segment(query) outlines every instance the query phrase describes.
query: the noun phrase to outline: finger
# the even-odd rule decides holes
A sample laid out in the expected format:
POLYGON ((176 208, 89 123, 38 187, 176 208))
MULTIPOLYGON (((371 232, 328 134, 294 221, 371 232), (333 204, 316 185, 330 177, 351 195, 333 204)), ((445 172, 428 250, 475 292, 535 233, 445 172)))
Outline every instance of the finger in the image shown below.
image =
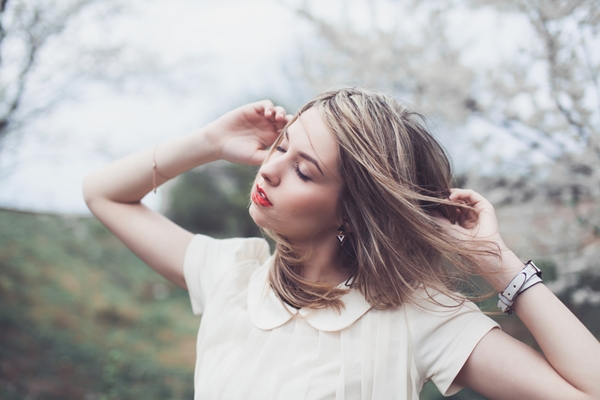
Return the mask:
POLYGON ((453 224, 445 218, 436 218, 436 219, 440 225, 441 229, 448 234, 458 239, 464 240, 470 238, 469 232, 465 228, 459 224, 453 224))
POLYGON ((279 133, 280 132, 293 120, 294 116, 289 114, 286 115, 282 117, 284 118, 279 119, 279 115, 275 123, 276 129, 279 133))
POLYGON ((279 132, 286 126, 287 122, 286 116, 286 112, 284 108, 280 106, 275 106, 273 110, 273 115, 272 113, 271 121, 274 125, 276 130, 279 132))
POLYGON ((287 121, 283 120, 284 121, 276 121, 274 124, 275 128, 278 133, 282 133, 281 132, 287 125, 287 121))
POLYGON ((482 195, 475 191, 471 189, 459 189, 454 188, 450 189, 451 194, 448 199, 455 200, 466 200, 464 201, 473 200, 476 202, 481 201, 485 201, 485 199, 482 195))
POLYGON ((481 205, 484 204, 489 203, 483 196, 473 190, 469 189, 456 189, 452 188, 454 189, 450 189, 451 193, 448 200, 454 201, 460 203, 465 203, 478 208, 477 205, 481 205))
POLYGON ((269 100, 263 100, 255 103, 253 103, 254 108, 257 113, 260 114, 264 115, 266 118, 270 119, 274 117, 275 113, 274 108, 275 110, 275 107, 273 103, 269 100))
POLYGON ((286 111, 283 107, 279 106, 275 106, 274 108, 275 114, 275 120, 277 121, 281 121, 285 120, 286 112, 286 111))
POLYGON ((469 198, 473 196, 479 195, 480 196, 478 193, 471 189, 450 188, 450 194, 449 198, 452 200, 464 199, 469 198))

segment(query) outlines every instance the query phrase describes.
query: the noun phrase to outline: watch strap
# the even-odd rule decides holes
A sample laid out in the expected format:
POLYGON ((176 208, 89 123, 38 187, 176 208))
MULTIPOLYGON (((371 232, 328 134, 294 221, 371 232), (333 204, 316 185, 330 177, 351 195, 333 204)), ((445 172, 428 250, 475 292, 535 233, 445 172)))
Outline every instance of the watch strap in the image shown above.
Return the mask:
POLYGON ((526 263, 524 268, 516 275, 506 288, 506 289, 498 294, 499 300, 497 306, 505 313, 512 314, 512 307, 517 296, 524 291, 537 284, 542 282, 541 276, 542 272, 531 260, 526 263))

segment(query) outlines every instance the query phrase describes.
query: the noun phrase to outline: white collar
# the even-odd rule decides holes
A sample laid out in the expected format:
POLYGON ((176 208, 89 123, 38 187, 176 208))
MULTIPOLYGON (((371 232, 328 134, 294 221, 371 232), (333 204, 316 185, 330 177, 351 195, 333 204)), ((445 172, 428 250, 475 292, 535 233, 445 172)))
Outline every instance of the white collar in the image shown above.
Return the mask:
POLYGON ((273 261, 273 256, 268 261, 256 270, 250 278, 248 290, 248 308, 251 320, 256 327, 262 330, 271 330, 284 324, 294 317, 303 319, 317 330, 330 332, 343 330, 351 325, 369 310, 371 306, 357 289, 351 289, 340 298, 345 306, 339 314, 334 308, 320 309, 304 309, 297 310, 283 302, 275 293, 268 281, 268 273, 273 261))

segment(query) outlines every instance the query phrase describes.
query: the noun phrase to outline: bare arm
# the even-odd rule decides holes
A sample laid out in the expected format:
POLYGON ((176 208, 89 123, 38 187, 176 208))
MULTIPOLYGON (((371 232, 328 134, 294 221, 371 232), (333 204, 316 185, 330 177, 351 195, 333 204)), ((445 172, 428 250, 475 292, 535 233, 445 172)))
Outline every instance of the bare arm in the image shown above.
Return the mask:
POLYGON ((167 180, 200 165, 220 159, 251 165, 260 165, 266 154, 266 150, 273 142, 289 118, 281 107, 275 107, 268 100, 244 106, 230 112, 207 126, 153 148, 147 149, 121 159, 87 176, 83 183, 84 198, 92 213, 131 250, 147 264, 167 279, 186 289, 183 273, 183 258, 192 234, 161 215, 141 204, 141 199, 153 189, 153 161, 157 166, 156 182, 159 186, 167 180))
MULTIPOLYGON (((557 297, 541 283, 517 296, 513 309, 530 331, 543 351, 542 355, 499 330, 493 330, 486 335, 475 348, 456 379, 460 384, 470 387, 491 399, 600 399, 600 343, 557 297)), ((473 206, 478 212, 463 216, 459 224, 451 227, 458 235, 470 237, 475 240, 482 239, 496 242, 504 254, 501 259, 492 258, 482 259, 482 265, 497 273, 483 275, 497 291, 502 291, 523 267, 521 260, 506 247, 499 235, 494 209, 481 195, 469 190, 454 190, 450 198, 457 201, 464 201, 473 206)))

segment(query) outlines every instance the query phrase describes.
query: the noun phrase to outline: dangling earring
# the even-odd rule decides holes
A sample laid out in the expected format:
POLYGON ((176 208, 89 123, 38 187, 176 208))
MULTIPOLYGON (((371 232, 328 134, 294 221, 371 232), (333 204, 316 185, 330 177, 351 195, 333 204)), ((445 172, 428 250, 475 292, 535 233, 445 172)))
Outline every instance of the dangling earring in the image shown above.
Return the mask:
POLYGON ((339 242, 340 246, 344 246, 343 245, 346 239, 346 236, 343 230, 343 225, 341 225, 338 229, 339 233, 336 236, 339 242))

